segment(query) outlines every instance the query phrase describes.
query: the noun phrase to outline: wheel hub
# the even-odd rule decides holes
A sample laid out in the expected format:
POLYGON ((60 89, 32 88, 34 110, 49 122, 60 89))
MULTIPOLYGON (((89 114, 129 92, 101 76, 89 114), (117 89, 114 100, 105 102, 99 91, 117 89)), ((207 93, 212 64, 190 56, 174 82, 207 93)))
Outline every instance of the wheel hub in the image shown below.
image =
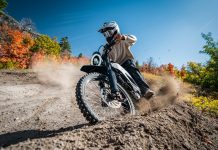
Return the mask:
POLYGON ((108 107, 115 108, 116 109, 121 107, 121 102, 115 99, 111 99, 111 95, 110 97, 109 94, 108 95, 105 88, 101 88, 100 90, 102 103, 102 107, 108 107))

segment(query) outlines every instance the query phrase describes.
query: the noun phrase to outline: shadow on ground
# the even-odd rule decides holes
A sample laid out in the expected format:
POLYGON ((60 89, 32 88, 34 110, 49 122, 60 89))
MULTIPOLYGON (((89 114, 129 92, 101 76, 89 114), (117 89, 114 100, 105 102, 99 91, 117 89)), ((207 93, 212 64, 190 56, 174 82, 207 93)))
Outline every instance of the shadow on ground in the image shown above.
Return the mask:
POLYGON ((0 135, 0 147, 6 147, 15 144, 31 139, 38 139, 42 138, 53 137, 63 132, 70 131, 84 127, 90 125, 87 123, 85 124, 81 124, 70 127, 65 128, 61 128, 57 130, 38 130, 28 130, 20 131, 9 133, 4 134, 0 135))

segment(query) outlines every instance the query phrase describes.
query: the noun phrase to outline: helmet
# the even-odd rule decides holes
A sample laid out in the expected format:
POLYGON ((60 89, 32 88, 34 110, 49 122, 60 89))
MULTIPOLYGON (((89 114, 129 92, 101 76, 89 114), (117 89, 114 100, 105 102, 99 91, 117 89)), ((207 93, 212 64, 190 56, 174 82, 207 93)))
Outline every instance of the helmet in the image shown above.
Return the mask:
POLYGON ((102 33, 108 42, 109 42, 113 39, 114 35, 118 34, 119 32, 120 34, 120 30, 118 25, 115 21, 111 21, 109 22, 105 22, 98 32, 102 33))

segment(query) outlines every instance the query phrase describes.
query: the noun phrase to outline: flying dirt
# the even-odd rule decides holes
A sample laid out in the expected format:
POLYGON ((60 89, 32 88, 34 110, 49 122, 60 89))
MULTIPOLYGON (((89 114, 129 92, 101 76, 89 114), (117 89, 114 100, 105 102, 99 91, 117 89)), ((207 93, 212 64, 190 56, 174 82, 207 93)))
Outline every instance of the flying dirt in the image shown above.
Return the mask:
POLYGON ((0 147, 3 149, 93 149, 190 149, 218 149, 218 131, 217 118, 211 118, 210 116, 202 114, 190 105, 182 102, 178 96, 180 89, 179 83, 172 78, 168 78, 165 83, 159 80, 152 84, 152 88, 158 93, 150 102, 144 101, 136 104, 140 113, 135 116, 129 116, 108 120, 92 125, 87 122, 78 108, 75 98, 75 88, 76 84, 83 73, 79 71, 79 66, 67 64, 58 65, 49 62, 36 65, 32 70, 20 71, 12 71, 4 70, 0 72, 0 147))

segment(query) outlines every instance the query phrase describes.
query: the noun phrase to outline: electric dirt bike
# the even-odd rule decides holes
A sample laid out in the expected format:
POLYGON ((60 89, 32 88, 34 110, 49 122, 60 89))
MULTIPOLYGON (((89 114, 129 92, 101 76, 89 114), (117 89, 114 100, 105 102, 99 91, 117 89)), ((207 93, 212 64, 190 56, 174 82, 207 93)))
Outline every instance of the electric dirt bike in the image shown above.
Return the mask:
POLYGON ((139 100, 141 96, 141 92, 139 88, 133 79, 127 71, 123 67, 118 64, 111 61, 108 56, 110 51, 112 50, 111 47, 115 44, 115 40, 110 43, 108 43, 101 47, 98 51, 93 53, 91 60, 91 65, 86 65, 81 67, 81 71, 88 73, 81 78, 77 84, 76 91, 76 97, 77 103, 80 109, 84 116, 90 123, 94 123, 111 118, 113 118, 128 114, 134 115, 136 112, 135 107, 133 101, 139 100), (119 92, 119 96, 114 95, 114 91, 119 92))

